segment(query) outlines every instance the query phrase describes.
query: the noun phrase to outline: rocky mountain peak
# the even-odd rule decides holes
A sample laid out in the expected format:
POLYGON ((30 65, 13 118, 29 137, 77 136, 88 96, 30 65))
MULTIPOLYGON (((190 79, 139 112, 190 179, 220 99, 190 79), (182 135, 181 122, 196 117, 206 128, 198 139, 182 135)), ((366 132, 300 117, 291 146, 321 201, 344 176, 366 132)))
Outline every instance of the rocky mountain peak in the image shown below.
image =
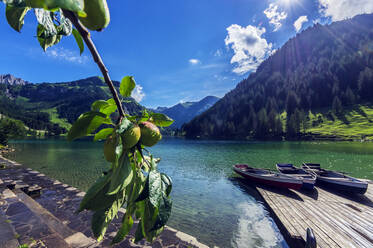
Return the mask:
POLYGON ((3 74, 5 75, 0 75, 0 84, 15 85, 19 85, 23 86, 24 85, 29 84, 31 83, 20 78, 17 78, 10 74, 3 74))

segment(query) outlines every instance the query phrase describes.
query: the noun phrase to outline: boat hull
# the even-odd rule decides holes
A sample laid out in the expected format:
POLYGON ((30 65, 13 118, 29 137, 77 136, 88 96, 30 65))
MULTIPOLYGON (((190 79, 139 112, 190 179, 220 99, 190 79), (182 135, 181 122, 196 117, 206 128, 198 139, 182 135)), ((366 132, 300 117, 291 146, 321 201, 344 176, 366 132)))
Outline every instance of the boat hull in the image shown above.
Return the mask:
POLYGON ((344 184, 330 180, 325 179, 321 178, 318 177, 317 182, 317 184, 323 185, 329 188, 331 188, 335 190, 340 191, 352 193, 361 194, 365 194, 367 190, 367 185, 365 184, 357 184, 353 185, 344 183, 344 184))
POLYGON ((275 187, 286 188, 298 190, 302 188, 303 183, 296 183, 280 181, 268 179, 260 177, 258 177, 254 175, 247 174, 243 172, 238 169, 234 168, 235 172, 240 175, 252 182, 254 182, 265 185, 269 185, 275 187))
MULTIPOLYGON (((316 183, 316 176, 312 176, 312 175, 308 173, 308 175, 310 176, 304 176, 297 173, 300 169, 295 167, 291 164, 286 164, 282 165, 280 164, 276 164, 276 167, 279 172, 285 174, 289 176, 298 176, 302 178, 303 182, 301 189, 306 190, 313 190, 316 183)), ((303 169, 303 174, 307 173, 303 169)))
POLYGON ((313 190, 314 188, 315 183, 307 182, 303 181, 303 185, 302 185, 301 189, 306 190, 313 190))
POLYGON ((366 193, 368 187, 368 183, 355 178, 351 177, 339 172, 327 170, 321 168, 320 164, 304 163, 303 164, 302 168, 307 171, 311 171, 317 175, 317 184, 325 186, 339 191, 351 193, 364 194, 366 193))

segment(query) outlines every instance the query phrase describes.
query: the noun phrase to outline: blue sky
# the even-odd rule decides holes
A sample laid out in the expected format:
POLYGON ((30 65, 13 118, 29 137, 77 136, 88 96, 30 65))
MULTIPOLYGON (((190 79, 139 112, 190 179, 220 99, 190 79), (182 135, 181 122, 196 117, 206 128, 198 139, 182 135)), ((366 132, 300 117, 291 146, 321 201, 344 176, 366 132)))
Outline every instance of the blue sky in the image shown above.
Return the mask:
MULTIPOLYGON (((133 96, 147 107, 170 106, 179 102, 198 100, 208 95, 215 95, 221 97, 236 86, 239 81, 247 77, 266 58, 298 32, 318 22, 323 23, 345 19, 364 12, 373 13, 373 0, 280 0, 274 1, 252 0, 152 0, 109 0, 108 4, 111 12, 111 24, 102 32, 92 32, 92 36, 110 72, 112 79, 119 80, 126 75, 134 75, 138 86, 133 96)), ((9 73, 34 83, 70 81, 100 74, 87 49, 81 56, 72 36, 65 38, 56 46, 48 49, 46 53, 41 49, 35 37, 36 23, 34 14, 29 12, 25 20, 25 24, 20 34, 11 29, 5 20, 4 5, 0 4, 0 21, 1 39, 0 74, 9 73)))

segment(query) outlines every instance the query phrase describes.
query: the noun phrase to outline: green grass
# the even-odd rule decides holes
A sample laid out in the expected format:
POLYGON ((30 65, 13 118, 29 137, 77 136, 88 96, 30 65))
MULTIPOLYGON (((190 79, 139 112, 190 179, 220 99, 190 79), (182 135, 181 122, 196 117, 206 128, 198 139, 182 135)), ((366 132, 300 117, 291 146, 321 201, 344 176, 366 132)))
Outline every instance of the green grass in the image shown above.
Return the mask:
POLYGON ((59 124, 59 126, 60 126, 67 129, 68 130, 70 129, 71 125, 67 120, 68 119, 63 118, 59 118, 58 113, 56 108, 51 108, 49 109, 45 109, 41 111, 49 114, 50 116, 50 120, 52 123, 59 124))
MULTIPOLYGON (((313 135, 325 136, 326 137, 334 136, 341 139, 351 139, 358 140, 362 139, 369 140, 373 140, 373 105, 354 105, 352 106, 344 107, 342 114, 336 115, 329 109, 323 109, 316 111, 309 112, 309 120, 307 123, 306 133, 313 135), (319 116, 321 117, 322 122, 318 122, 319 116)), ((284 127, 286 122, 286 113, 282 113, 281 117, 284 127)), ((303 128, 301 126, 301 132, 304 132, 303 128)))
POLYGON ((20 105, 24 105, 29 102, 29 99, 24 97, 18 96, 16 99, 16 103, 20 105))

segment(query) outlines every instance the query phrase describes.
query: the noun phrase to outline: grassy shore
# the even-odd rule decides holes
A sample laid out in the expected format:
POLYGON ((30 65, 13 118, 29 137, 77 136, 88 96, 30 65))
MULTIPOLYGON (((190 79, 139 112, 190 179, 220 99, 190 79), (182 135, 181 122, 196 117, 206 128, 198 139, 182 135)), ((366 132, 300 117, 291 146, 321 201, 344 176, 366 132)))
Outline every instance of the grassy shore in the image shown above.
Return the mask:
MULTIPOLYGON (((340 140, 364 140, 368 141, 373 140, 373 105, 354 105, 352 106, 344 107, 343 112, 338 114, 333 113, 330 109, 322 109, 315 111, 309 111, 307 121, 304 122, 305 125, 301 125, 301 131, 303 135, 317 139, 322 139, 324 138, 340 140)), ((282 113, 281 118, 285 128, 286 120, 286 113, 282 113)))

